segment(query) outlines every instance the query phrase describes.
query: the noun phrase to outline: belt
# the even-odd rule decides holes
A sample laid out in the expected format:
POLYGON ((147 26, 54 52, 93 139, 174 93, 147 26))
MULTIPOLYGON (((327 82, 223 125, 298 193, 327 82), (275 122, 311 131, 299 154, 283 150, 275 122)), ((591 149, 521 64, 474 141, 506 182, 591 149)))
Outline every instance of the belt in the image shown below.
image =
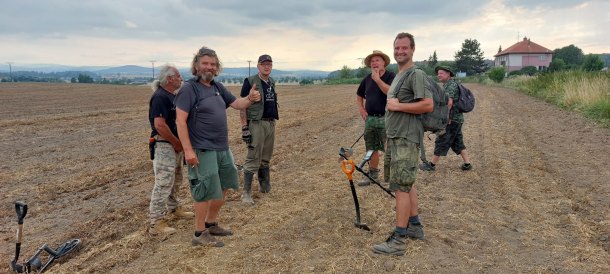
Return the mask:
POLYGON ((160 135, 156 135, 152 138, 154 138, 156 142, 169 143, 170 143, 170 142, 166 140, 162 137, 160 135))
MULTIPOLYGON (((264 121, 273 121, 276 119, 274 118, 262 118, 259 120, 264 121)), ((249 120, 252 121, 254 120, 249 120)))
POLYGON ((369 114, 369 116, 378 117, 384 117, 385 114, 369 114))

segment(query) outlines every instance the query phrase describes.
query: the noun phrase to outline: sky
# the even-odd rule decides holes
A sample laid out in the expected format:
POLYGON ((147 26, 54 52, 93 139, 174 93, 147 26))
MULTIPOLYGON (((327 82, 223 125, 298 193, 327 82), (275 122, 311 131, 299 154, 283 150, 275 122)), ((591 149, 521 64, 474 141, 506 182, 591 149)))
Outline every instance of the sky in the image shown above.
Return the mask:
POLYGON ((534 42, 552 50, 574 44, 586 53, 610 53, 610 0, 428 0, 424 1, 404 0, 262 0, 258 1, 228 0, 213 1, 203 0, 109 0, 99 1, 77 0, 0 0, 0 70, 8 70, 8 62, 14 69, 29 64, 58 64, 76 66, 115 66, 128 65, 151 66, 151 61, 158 65, 168 63, 181 67, 189 67, 194 53, 203 45, 215 49, 225 67, 247 67, 250 59, 253 66, 260 54, 270 54, 274 61, 274 69, 290 70, 303 69, 333 71, 345 66, 356 69, 362 65, 362 59, 375 50, 380 50, 389 55, 393 62, 393 40, 398 32, 409 32, 415 36, 415 61, 427 60, 435 50, 439 60, 453 60, 465 39, 477 39, 486 58, 491 60, 501 46, 503 50, 527 37, 534 42))

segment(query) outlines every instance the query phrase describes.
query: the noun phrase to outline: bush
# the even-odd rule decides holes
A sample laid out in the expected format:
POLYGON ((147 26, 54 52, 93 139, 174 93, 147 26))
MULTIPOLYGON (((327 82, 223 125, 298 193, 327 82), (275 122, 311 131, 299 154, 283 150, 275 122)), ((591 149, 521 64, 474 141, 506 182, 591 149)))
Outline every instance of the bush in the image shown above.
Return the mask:
POLYGON ((505 76, 506 72, 504 68, 505 67, 495 67, 490 70, 488 75, 490 79, 497 83, 498 83, 502 82, 505 76))
POLYGON ((304 85, 310 85, 314 83, 313 80, 309 79, 303 79, 299 81, 299 85, 303 86, 304 85))

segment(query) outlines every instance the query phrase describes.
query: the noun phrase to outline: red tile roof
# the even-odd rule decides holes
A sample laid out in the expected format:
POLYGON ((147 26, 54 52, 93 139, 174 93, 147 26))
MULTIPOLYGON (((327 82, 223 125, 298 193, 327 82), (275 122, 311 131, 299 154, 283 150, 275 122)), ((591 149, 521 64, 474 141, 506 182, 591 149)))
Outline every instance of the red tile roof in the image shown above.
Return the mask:
POLYGON ((533 42, 531 42, 529 38, 524 38, 523 40, 496 54, 494 57, 511 54, 535 53, 554 53, 550 50, 533 42))

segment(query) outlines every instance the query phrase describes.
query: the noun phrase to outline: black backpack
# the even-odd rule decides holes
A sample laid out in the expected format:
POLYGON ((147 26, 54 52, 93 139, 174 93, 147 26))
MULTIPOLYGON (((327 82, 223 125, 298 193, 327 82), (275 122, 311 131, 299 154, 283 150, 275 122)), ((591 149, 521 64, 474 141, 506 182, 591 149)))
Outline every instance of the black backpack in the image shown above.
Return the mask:
POLYGON ((455 101, 453 105, 455 110, 460 113, 467 113, 473 110, 475 105, 475 98, 473 94, 470 90, 460 83, 456 83, 458 84, 458 93, 459 95, 457 101, 455 101))

